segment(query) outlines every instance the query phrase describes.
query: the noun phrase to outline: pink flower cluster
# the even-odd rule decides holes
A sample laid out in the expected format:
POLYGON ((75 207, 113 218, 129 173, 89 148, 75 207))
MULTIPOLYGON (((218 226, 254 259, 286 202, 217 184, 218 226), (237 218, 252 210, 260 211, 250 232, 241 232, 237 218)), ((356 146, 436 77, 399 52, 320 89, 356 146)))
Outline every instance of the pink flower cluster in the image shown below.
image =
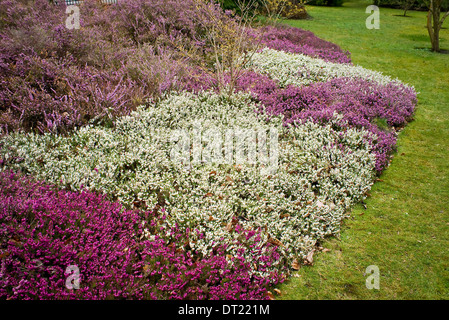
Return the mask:
MULTIPOLYGON (((224 247, 217 246, 212 254, 204 256, 189 249, 189 234, 174 228, 169 229, 165 226, 163 213, 144 212, 135 210, 126 210, 119 204, 106 201, 104 196, 84 191, 77 193, 58 190, 53 187, 10 172, 1 172, 0 177, 0 299, 266 299, 267 287, 283 281, 282 268, 263 276, 252 273, 251 264, 243 258, 247 246, 243 243, 235 243, 239 248, 236 256, 226 256, 224 247), (68 289, 66 285, 69 275, 65 273, 67 266, 79 267, 79 289, 68 289), (143 236, 144 231, 152 234, 148 238, 143 236)), ((258 270, 262 272, 281 257, 275 246, 265 243, 265 254, 259 248, 258 270)), ((234 231, 242 234, 244 239, 260 240, 258 232, 243 230, 237 226, 234 231)))
MULTIPOLYGON (((178 88, 178 78, 186 71, 187 63, 179 57, 178 45, 203 52, 210 50, 204 30, 204 13, 197 9, 193 0, 180 1, 170 0, 134 0, 120 1, 116 4, 107 6, 96 0, 84 0, 80 6, 80 29, 69 29, 65 26, 66 6, 63 0, 57 5, 48 0, 23 1, 19 0, 5 0, 0 2, 1 17, 0 22, 0 130, 6 133, 19 130, 46 132, 63 132, 88 123, 111 125, 117 116, 126 115, 148 99, 156 97, 169 90, 178 88)), ((216 5, 211 5, 210 10, 218 19, 231 19, 216 5)))
POLYGON ((297 28, 282 25, 280 26, 266 26, 260 29, 262 43, 267 47, 277 50, 293 53, 299 53, 313 57, 320 58, 326 61, 341 63, 351 63, 350 54, 348 51, 344 51, 337 45, 319 38, 311 32, 297 28))
POLYGON ((311 119, 315 122, 326 123, 332 118, 335 112, 343 115, 346 124, 342 124, 343 128, 347 126, 363 128, 377 135, 377 140, 372 141, 373 151, 376 155, 376 170, 380 173, 388 164, 390 156, 395 149, 396 141, 396 129, 403 127, 412 117, 417 100, 414 89, 401 84, 393 83, 382 85, 371 81, 358 78, 336 78, 323 83, 319 82, 301 88, 290 85, 285 88, 281 88, 272 80, 265 76, 252 72, 247 72, 238 80, 238 90, 254 92, 257 100, 265 106, 267 112, 277 115, 283 114, 285 123, 290 123, 311 119))
MULTIPOLYGON (((307 120, 325 124, 332 118, 335 112, 343 115, 342 131, 346 126, 363 128, 377 135, 377 139, 372 141, 373 151, 376 156, 376 169, 379 173, 388 165, 391 154, 394 152, 396 144, 396 130, 406 125, 412 118, 417 101, 415 89, 396 83, 391 83, 384 85, 360 78, 337 78, 324 82, 318 82, 300 88, 292 85, 282 88, 275 81, 264 75, 251 71, 246 71, 237 79, 236 90, 253 92, 256 100, 264 106, 266 112, 276 115, 282 114, 286 124, 307 120)), ((198 76, 185 79, 185 86, 187 90, 194 91, 216 88, 216 82, 210 77, 203 75, 198 71, 198 76)))

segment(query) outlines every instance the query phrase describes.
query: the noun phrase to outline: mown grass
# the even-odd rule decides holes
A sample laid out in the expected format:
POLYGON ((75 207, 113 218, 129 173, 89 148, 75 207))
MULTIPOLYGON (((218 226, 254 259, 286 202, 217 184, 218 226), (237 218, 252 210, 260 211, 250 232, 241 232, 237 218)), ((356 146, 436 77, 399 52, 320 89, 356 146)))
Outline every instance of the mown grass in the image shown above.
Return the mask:
MULTIPOLYGON (((282 292, 280 299, 449 299, 449 104, 449 55, 429 52, 430 42, 427 34, 425 12, 408 11, 409 17, 400 17, 402 10, 380 8, 380 29, 367 29, 365 7, 372 3, 365 0, 345 3, 341 8, 308 7, 312 20, 286 21, 290 25, 310 30, 320 37, 333 42, 350 51, 354 63, 390 75, 415 86, 419 94, 419 103, 414 120, 399 135, 398 150, 390 166, 372 188, 371 196, 366 200, 366 210, 361 204, 355 208, 343 226, 340 238, 327 239, 322 245, 332 251, 315 254, 313 266, 304 266, 297 273, 300 277, 294 278, 279 287, 282 292), (380 270, 380 289, 367 290, 365 270, 369 265, 377 265, 380 270)), ((441 47, 449 50, 449 29, 443 29, 441 33, 441 47)))

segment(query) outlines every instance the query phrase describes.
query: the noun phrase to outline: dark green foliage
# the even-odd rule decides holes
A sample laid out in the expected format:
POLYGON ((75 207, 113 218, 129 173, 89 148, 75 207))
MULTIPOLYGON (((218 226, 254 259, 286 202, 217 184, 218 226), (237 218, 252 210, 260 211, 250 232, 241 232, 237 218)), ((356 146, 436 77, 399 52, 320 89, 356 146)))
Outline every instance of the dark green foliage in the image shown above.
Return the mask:
POLYGON ((342 6, 344 0, 314 0, 310 1, 306 4, 321 6, 331 6, 333 7, 342 6))
MULTIPOLYGON (((411 1, 409 0, 373 0, 373 4, 381 7, 385 7, 399 9, 403 9, 405 4, 411 1)), ((419 0, 415 0, 410 6, 411 11, 412 10, 427 11, 428 9, 428 4, 430 1, 419 0)), ((449 9, 449 0, 445 0, 447 1, 443 1, 442 11, 448 11, 449 9)))
POLYGON ((237 14, 241 14, 241 9, 239 5, 240 4, 245 5, 249 5, 248 9, 252 12, 253 12, 259 8, 263 8, 263 0, 239 0, 241 1, 235 0, 217 0, 217 1, 224 10, 232 10, 237 14))

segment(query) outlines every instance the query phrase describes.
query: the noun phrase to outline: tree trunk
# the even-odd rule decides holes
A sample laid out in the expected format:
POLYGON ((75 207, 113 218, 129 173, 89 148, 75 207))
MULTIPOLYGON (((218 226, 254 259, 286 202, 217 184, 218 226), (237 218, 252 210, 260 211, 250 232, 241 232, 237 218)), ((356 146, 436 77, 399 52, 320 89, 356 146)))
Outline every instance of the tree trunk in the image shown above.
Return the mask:
POLYGON ((434 0, 433 3, 434 3, 433 14, 433 30, 434 40, 432 48, 432 51, 436 52, 440 52, 439 41, 440 23, 440 5, 434 5, 438 2, 434 0))
POLYGON ((440 52, 439 39, 439 34, 442 27, 443 22, 449 15, 449 11, 445 13, 441 19, 440 19, 442 0, 430 0, 429 9, 427 16, 427 27, 431 42, 433 52, 440 52))
POLYGON ((429 10, 427 16, 427 27, 429 35, 431 42, 431 50, 435 52, 439 52, 439 6, 436 2, 439 0, 430 0, 429 10))
POLYGON ((432 12, 430 8, 429 11, 427 15, 427 28, 429 35, 431 43, 432 51, 434 51, 434 35, 432 25, 432 12))

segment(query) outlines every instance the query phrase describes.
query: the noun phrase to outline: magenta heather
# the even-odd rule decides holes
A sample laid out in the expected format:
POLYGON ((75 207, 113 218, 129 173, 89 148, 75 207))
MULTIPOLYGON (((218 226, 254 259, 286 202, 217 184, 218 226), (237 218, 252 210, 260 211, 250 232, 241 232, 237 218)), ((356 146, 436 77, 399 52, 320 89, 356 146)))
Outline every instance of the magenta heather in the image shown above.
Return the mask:
MULTIPOLYGON (((391 83, 384 85, 372 81, 359 78, 340 78, 332 79, 326 82, 319 82, 302 87, 290 85, 282 89, 276 81, 253 71, 245 71, 237 81, 235 90, 240 91, 248 91, 253 93, 256 101, 261 103, 265 108, 266 112, 277 115, 282 114, 286 124, 292 124, 299 121, 309 120, 324 124, 328 122, 336 112, 342 115, 347 124, 342 124, 342 129, 348 126, 353 127, 363 128, 377 135, 377 140, 372 141, 374 152, 376 156, 376 169, 379 174, 388 165, 390 157, 395 149, 397 139, 396 130, 401 128, 411 121, 417 101, 415 89, 396 83, 391 83)), ((185 89, 196 92, 198 91, 216 88, 214 80, 204 75, 188 79, 185 83, 185 89)))
MULTIPOLYGON (((187 49, 206 53, 210 50, 201 20, 205 16, 196 9, 194 1, 154 0, 134 0, 120 1, 114 5, 106 6, 95 0, 85 0, 80 7, 80 29, 69 30, 64 24, 66 6, 63 0, 56 5, 47 0, 24 1, 16 0, 5 0, 0 2, 1 17, 0 22, 0 133, 20 130, 44 132, 64 132, 89 123, 112 125, 116 117, 125 115, 147 101, 179 86, 177 79, 186 73, 188 62, 180 56, 178 46, 181 42, 187 49)), ((231 19, 216 6, 211 6, 211 12, 221 19, 231 19)))
POLYGON ((412 117, 417 100, 415 90, 400 84, 391 83, 386 85, 382 85, 369 80, 346 78, 336 78, 324 83, 320 82, 299 88, 291 85, 281 89, 274 80, 251 71, 244 74, 238 81, 237 90, 249 91, 253 92, 257 100, 265 106, 267 112, 276 115, 283 114, 285 123, 292 123, 309 119, 323 124, 328 122, 335 112, 343 115, 343 120, 347 122, 346 126, 363 128, 377 135, 377 140, 373 142, 373 151, 376 155, 376 169, 379 173, 387 166, 390 155, 394 151, 396 142, 396 129, 403 127, 412 117))
POLYGON ((277 50, 293 53, 299 53, 313 57, 320 58, 327 61, 339 63, 351 63, 350 54, 348 51, 344 51, 337 45, 319 38, 311 32, 297 28, 281 25, 277 26, 266 26, 260 29, 261 41, 266 47, 277 50))
MULTIPOLYGON (((259 271, 267 271, 270 276, 262 277, 252 274, 250 264, 243 256, 247 249, 245 243, 236 243, 240 248, 237 255, 230 257, 226 255, 225 247, 216 247, 210 256, 203 256, 192 251, 188 244, 188 234, 180 232, 177 228, 168 229, 164 225, 164 215, 134 210, 126 210, 119 204, 106 201, 104 196, 85 191, 77 193, 58 190, 53 187, 10 172, 1 172, 0 177, 0 274, 0 299, 266 299, 267 287, 283 281, 282 270, 268 272, 269 266, 280 258, 277 247, 266 244, 267 252, 253 251, 261 255, 258 264, 259 271), (80 272, 80 288, 72 290, 66 289, 66 267, 76 265, 80 272), (151 240, 141 236, 144 228, 154 236, 151 240), (168 239, 164 239, 164 235, 169 233, 173 236, 168 239)), ((247 239, 254 237, 257 243, 257 232, 235 229, 245 234, 247 239)))

